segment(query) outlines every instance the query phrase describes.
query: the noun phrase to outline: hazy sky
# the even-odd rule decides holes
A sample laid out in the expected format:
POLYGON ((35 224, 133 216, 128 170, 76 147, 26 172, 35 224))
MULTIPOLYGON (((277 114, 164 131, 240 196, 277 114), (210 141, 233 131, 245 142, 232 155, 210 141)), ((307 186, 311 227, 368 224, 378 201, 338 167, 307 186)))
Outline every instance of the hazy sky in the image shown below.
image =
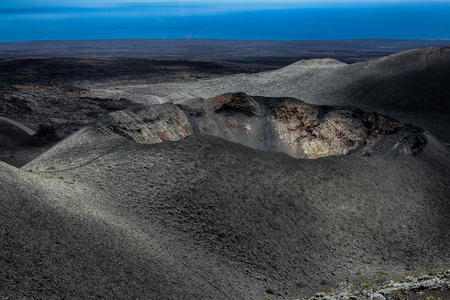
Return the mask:
MULTIPOLYGON (((115 6, 116 5, 132 3, 153 3, 158 2, 163 3, 178 2, 176 3, 191 2, 189 3, 195 2, 226 5, 227 3, 236 4, 245 2, 250 3, 261 4, 261 2, 274 3, 278 4, 282 2, 293 4, 300 4, 307 3, 309 4, 322 2, 333 3, 337 3, 342 2, 359 4, 363 3, 378 2, 384 2, 388 3, 397 2, 418 2, 422 0, 344 0, 244 0, 246 1, 238 0, 192 0, 188 1, 184 0, 63 0, 65 1, 57 0, 8 0, 0 2, 0 7, 6 8, 21 7, 52 6, 67 6, 90 7, 115 6)), ((450 2, 450 0, 429 0, 428 2, 450 2)))

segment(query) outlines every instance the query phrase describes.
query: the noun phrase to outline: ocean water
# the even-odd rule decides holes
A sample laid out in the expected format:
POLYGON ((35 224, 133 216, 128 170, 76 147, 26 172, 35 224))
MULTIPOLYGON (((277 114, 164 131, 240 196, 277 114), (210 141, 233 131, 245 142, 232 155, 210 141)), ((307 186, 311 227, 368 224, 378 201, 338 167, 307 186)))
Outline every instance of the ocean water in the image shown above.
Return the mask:
POLYGON ((78 8, 48 7, 9 9, 0 9, 0 41, 63 40, 115 39, 130 38, 206 38, 229 39, 275 39, 279 40, 384 38, 401 39, 450 39, 450 2, 405 2, 401 3, 341 4, 302 5, 291 4, 281 5, 263 5, 237 4, 233 5, 176 3, 168 4, 125 5, 105 8, 78 8))

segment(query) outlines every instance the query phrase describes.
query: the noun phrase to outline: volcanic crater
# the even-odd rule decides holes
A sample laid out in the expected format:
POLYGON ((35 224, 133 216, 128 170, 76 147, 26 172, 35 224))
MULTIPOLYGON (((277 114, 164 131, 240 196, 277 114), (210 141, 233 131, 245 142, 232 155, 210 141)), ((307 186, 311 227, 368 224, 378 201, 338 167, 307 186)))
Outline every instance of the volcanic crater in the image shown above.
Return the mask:
POLYGON ((312 159, 334 155, 345 155, 351 153, 359 153, 368 157, 374 153, 390 156, 395 156, 401 153, 415 155, 421 152, 427 141, 424 135, 424 130, 416 126, 403 123, 395 119, 377 112, 367 113, 359 109, 340 107, 311 105, 294 98, 282 98, 250 96, 244 93, 229 93, 206 99, 194 99, 179 105, 170 103, 148 106, 144 105, 136 106, 126 110, 114 112, 96 121, 95 126, 108 133, 121 135, 132 141, 149 144, 179 140, 194 134, 205 134, 215 136, 259 150, 282 152, 296 158, 312 159))

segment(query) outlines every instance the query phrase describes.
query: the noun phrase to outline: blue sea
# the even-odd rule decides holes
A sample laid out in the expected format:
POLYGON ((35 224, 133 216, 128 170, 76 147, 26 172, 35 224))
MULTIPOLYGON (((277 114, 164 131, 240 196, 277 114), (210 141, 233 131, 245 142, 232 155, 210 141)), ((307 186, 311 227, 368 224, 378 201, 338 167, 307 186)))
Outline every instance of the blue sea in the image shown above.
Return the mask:
POLYGON ((284 4, 236 3, 232 5, 199 3, 140 4, 113 6, 101 8, 64 7, 0 8, 0 41, 65 40, 115 39, 132 38, 157 38, 162 39, 189 38, 246 39, 307 40, 384 38, 389 39, 450 39, 450 2, 405 2, 400 3, 340 4, 300 4, 290 3, 284 4))

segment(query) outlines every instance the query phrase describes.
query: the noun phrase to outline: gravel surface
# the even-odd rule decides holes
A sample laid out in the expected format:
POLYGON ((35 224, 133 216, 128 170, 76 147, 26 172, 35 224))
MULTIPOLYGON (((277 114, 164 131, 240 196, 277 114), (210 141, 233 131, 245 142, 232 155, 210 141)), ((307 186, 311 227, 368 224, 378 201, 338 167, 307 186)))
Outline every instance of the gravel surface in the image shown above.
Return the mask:
POLYGON ((28 297, 87 298, 227 299, 298 298, 332 288, 338 291, 353 282, 367 280, 379 274, 400 275, 408 268, 438 267, 441 263, 448 265, 450 244, 448 216, 450 210, 448 194, 450 157, 447 150, 430 136, 425 151, 418 156, 400 155, 394 157, 349 155, 328 157, 315 160, 299 160, 279 153, 259 151, 209 136, 192 136, 180 141, 150 145, 138 144, 117 136, 100 134, 94 127, 86 127, 58 144, 20 170, 1 163, 2 195, 2 294, 14 298, 28 297), (298 287, 299 279, 308 282, 305 288, 298 287))

